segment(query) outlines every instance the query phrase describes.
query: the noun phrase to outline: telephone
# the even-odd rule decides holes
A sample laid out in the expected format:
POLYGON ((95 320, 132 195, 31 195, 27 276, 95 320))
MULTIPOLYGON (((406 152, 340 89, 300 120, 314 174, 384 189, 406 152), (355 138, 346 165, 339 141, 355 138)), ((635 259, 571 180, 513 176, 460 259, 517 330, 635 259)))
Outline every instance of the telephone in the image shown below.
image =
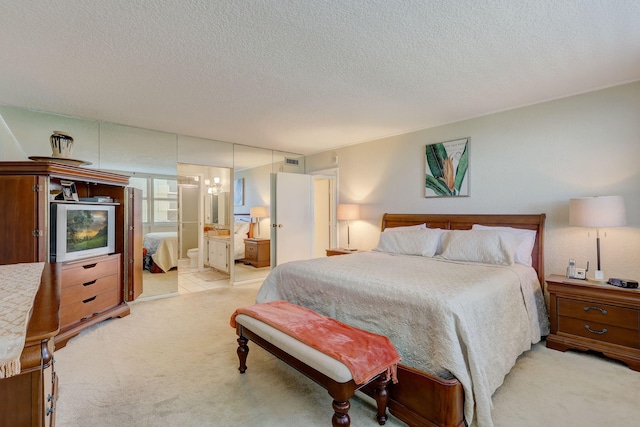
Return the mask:
POLYGON ((568 278, 586 280, 586 273, 589 267, 589 261, 586 268, 580 268, 576 267, 575 259, 570 259, 567 269, 566 276, 568 278))

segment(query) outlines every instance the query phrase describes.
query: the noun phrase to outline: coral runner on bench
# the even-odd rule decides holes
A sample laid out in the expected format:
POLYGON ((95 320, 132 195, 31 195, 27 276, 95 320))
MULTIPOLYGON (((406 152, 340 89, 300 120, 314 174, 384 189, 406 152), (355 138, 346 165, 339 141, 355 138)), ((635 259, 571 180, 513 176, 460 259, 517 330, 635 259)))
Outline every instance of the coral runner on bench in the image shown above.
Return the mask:
POLYGON ((238 308, 232 316, 230 322, 232 327, 236 327, 235 317, 239 314, 245 314, 271 326, 331 357, 339 361, 348 367, 356 384, 366 384, 385 370, 388 377, 396 384, 397 366, 401 359, 396 349, 387 337, 358 329, 300 306, 282 300, 238 308))

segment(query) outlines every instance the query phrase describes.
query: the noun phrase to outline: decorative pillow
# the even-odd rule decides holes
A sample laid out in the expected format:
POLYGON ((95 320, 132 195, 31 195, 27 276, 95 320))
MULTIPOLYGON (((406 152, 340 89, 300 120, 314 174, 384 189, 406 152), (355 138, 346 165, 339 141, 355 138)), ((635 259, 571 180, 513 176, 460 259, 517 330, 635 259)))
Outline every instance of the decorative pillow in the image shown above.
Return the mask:
POLYGON ((535 230, 520 229, 511 227, 491 226, 486 226, 478 224, 474 224, 472 227, 473 230, 494 230, 508 232, 518 235, 520 238, 520 243, 516 251, 514 261, 517 263, 528 266, 532 266, 532 251, 535 244, 536 232, 535 230))
POLYGON ((372 250, 382 252, 409 255, 416 255, 430 257, 435 255, 440 239, 441 229, 429 229, 425 228, 417 230, 403 230, 390 233, 381 233, 378 245, 372 250))
POLYGON ((420 230, 425 229, 427 228, 426 223, 423 223, 423 224, 408 226, 393 227, 389 228, 385 228, 384 232, 409 231, 407 230, 420 230))
POLYGON ((442 257, 449 260, 477 262, 490 264, 509 265, 513 265, 516 250, 520 242, 518 236, 512 233, 508 233, 488 230, 453 230, 443 235, 442 242, 442 257))

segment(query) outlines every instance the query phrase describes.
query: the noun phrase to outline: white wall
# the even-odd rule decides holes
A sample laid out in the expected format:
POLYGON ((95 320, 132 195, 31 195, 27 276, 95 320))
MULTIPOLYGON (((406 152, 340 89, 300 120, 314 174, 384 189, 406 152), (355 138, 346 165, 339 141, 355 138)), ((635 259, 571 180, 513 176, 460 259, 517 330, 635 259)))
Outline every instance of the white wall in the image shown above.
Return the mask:
MULTIPOLYGON (((640 274, 640 81, 607 89, 424 130, 418 131, 317 154, 306 158, 307 172, 332 167, 332 157, 337 153, 339 172, 339 202, 344 203, 360 203, 362 220, 353 223, 351 229, 351 246, 363 249, 373 248, 377 243, 383 213, 546 213, 545 254, 545 274, 564 273, 568 258, 575 258, 580 268, 590 261, 591 273, 595 268, 596 255, 595 232, 568 226, 568 200, 574 197, 601 195, 622 195, 626 200, 628 227, 609 229, 601 244, 602 265, 605 277, 614 276, 639 280, 640 274), (470 137, 470 197, 456 198, 424 198, 425 145, 464 137, 470 137)), ((340 225, 340 246, 346 246, 346 230, 340 225)))

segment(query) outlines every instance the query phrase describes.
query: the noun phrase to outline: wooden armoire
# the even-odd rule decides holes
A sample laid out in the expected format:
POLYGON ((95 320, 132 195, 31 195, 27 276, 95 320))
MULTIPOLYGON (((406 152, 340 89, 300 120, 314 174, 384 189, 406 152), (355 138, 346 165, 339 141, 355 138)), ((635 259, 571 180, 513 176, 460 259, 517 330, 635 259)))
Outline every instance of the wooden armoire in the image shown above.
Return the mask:
POLYGON ((50 262, 51 206, 57 202, 56 198, 62 191, 61 181, 73 183, 79 199, 84 203, 92 203, 85 200, 99 196, 112 199, 108 204, 115 206, 115 249, 113 253, 66 262, 59 263, 61 279, 60 332, 55 338, 55 347, 59 349, 83 329, 109 318, 127 316, 130 311, 126 301, 131 301, 141 292, 142 256, 142 246, 139 204, 130 199, 134 193, 128 188, 129 176, 51 161, 26 161, 22 162, 0 162, 0 196, 3 202, 3 220, 0 224, 0 265, 25 262, 50 262))

